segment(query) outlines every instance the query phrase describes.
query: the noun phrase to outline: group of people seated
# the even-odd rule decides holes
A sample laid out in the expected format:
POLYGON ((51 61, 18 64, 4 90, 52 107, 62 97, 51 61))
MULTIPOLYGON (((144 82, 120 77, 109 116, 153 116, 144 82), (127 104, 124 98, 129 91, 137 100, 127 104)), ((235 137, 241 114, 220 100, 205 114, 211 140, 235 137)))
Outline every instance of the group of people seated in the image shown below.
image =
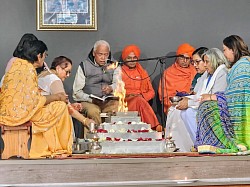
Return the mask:
MULTIPOLYGON (((128 110, 137 110, 143 121, 151 125, 154 130, 162 131, 162 127, 157 119, 155 114, 148 102, 155 94, 149 77, 146 71, 136 61, 125 63, 123 67, 114 69, 108 68, 111 63, 112 56, 109 43, 101 39, 95 43, 88 56, 78 67, 73 86, 73 98, 76 102, 70 103, 62 82, 70 76, 73 64, 70 58, 63 56, 58 56, 52 61, 50 69, 44 61, 47 55, 48 50, 45 43, 32 34, 25 34, 21 39, 17 46, 12 57, 8 63, 3 77, 1 81, 0 112, 0 123, 9 126, 18 126, 28 121, 32 122, 32 140, 30 148, 30 158, 34 158, 62 154, 70 154, 72 151, 72 146, 74 137, 72 117, 80 121, 87 129, 91 123, 100 124, 101 120, 100 113, 116 113, 118 109, 118 100, 111 100, 101 101, 90 96, 93 95, 101 97, 113 94, 119 79, 124 81, 127 92, 125 96, 125 100, 128 106, 128 110), (127 77, 124 76, 122 72, 127 72, 127 77), (135 83, 133 79, 136 79, 135 83)), ((122 54, 123 61, 131 61, 128 59, 139 59, 140 55, 140 49, 134 45, 130 45, 125 48, 122 54)))
MULTIPOLYGON (((161 132, 162 127, 149 103, 155 96, 155 92, 152 86, 150 78, 146 70, 140 65, 139 61, 141 52, 139 47, 133 44, 127 46, 123 49, 121 57, 124 63, 120 66, 113 68, 109 68, 114 61, 108 41, 100 40, 96 42, 85 60, 81 62, 77 70, 73 86, 73 98, 76 103, 70 103, 62 82, 70 76, 73 63, 68 57, 63 56, 55 57, 49 69, 44 61, 47 55, 47 46, 43 41, 39 40, 32 34, 24 34, 7 65, 4 76, 1 81, 0 108, 0 123, 9 126, 18 126, 28 121, 32 121, 32 140, 30 150, 30 158, 36 158, 61 154, 71 154, 74 135, 72 117, 79 120, 87 129, 91 123, 100 124, 101 120, 100 113, 117 113, 119 101, 115 99, 101 101, 92 96, 102 97, 113 94, 120 80, 124 82, 126 92, 125 97, 129 111, 138 111, 143 122, 150 124, 152 129, 161 132)), ((176 119, 180 119, 176 125, 177 129, 181 127, 187 129, 185 133, 190 139, 189 148, 184 146, 181 150, 186 151, 193 145, 197 148, 204 145, 216 146, 218 152, 231 152, 244 151, 249 148, 250 140, 249 135, 250 131, 248 114, 249 110, 250 100, 248 88, 250 72, 249 65, 249 55, 248 47, 240 37, 234 35, 226 38, 223 42, 223 52, 216 48, 209 49, 202 47, 195 50, 190 44, 185 43, 179 46, 176 53, 177 57, 174 64, 166 69, 159 85, 159 97, 164 106, 164 110, 168 117, 166 127, 166 134, 173 132, 173 124, 176 119), (176 106, 170 102, 169 98, 181 94, 181 100, 176 106)), ((188 142, 185 136, 179 136, 180 141, 188 142)))
POLYGON ((108 100, 104 102, 94 98, 91 98, 90 95, 93 94, 99 97, 102 97, 113 93, 117 86, 118 80, 122 80, 125 84, 126 96, 125 100, 127 103, 129 111, 138 111, 141 117, 143 122, 150 124, 152 128, 161 131, 161 126, 162 127, 157 119, 155 114, 148 102, 149 100, 153 98, 155 94, 149 77, 147 73, 138 62, 131 60, 140 59, 140 49, 134 45, 130 45, 124 48, 122 55, 122 59, 126 62, 122 67, 114 68, 109 68, 112 62, 108 59, 113 59, 111 53, 109 43, 103 40, 98 40, 89 53, 88 57, 85 61, 81 62, 77 70, 73 86, 73 96, 74 100, 82 104, 82 112, 89 118, 93 119, 97 124, 101 123, 100 113, 110 113, 117 112, 119 102, 116 100, 108 100))
POLYGON ((165 88, 164 91, 166 99, 164 103, 165 107, 165 111, 168 117, 166 124, 166 134, 176 140, 176 144, 182 152, 193 150, 197 150, 200 152, 224 153, 241 152, 247 151, 250 147, 250 115, 249 117, 250 95, 249 87, 250 81, 250 53, 247 46, 241 37, 234 35, 226 37, 223 41, 223 52, 216 48, 208 49, 202 46, 196 50, 186 44, 186 51, 179 53, 183 46, 180 46, 177 51, 177 55, 181 54, 173 65, 164 72, 164 76, 165 80, 164 84, 165 88), (170 102, 169 98, 174 96, 181 96, 180 101, 176 104, 170 102), (193 65, 198 73, 196 74, 193 71, 193 65))

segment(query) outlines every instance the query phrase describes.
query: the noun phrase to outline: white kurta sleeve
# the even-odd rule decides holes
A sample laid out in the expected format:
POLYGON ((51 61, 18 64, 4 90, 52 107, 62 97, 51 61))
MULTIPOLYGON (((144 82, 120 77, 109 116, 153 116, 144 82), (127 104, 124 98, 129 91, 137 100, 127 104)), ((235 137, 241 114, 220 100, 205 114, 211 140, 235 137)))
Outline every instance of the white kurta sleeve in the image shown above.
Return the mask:
POLYGON ((92 102, 92 100, 93 99, 89 98, 89 94, 84 93, 83 89, 85 85, 85 80, 86 78, 82 70, 81 66, 79 66, 77 71, 73 85, 73 99, 76 101, 81 101, 92 102))

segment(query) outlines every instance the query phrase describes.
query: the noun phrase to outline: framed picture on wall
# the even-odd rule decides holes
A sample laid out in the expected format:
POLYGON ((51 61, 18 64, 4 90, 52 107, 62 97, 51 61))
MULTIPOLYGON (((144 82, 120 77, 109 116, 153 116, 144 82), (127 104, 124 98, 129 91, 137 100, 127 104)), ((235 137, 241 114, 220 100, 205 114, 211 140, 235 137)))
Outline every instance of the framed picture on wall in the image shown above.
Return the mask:
POLYGON ((37 30, 97 30, 97 17, 96 4, 96 0, 37 0, 37 30))

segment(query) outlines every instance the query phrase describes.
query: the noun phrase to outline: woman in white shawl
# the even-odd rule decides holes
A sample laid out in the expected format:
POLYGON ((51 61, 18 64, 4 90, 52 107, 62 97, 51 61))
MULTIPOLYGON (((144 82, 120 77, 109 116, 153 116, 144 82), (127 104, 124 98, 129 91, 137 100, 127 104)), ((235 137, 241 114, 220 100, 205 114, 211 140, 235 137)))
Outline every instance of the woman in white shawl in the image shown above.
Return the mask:
POLYGON ((179 120, 179 124, 173 125, 170 124, 171 127, 166 128, 171 129, 173 138, 176 140, 176 145, 182 147, 181 151, 189 151, 191 147, 194 143, 196 138, 196 129, 197 131, 196 117, 197 109, 199 105, 201 95, 205 93, 214 93, 220 91, 224 91, 227 85, 227 81, 226 79, 228 71, 227 67, 228 63, 224 55, 220 50, 216 48, 212 48, 205 52, 202 56, 202 60, 204 61, 204 65, 207 71, 199 78, 196 85, 194 89, 195 94, 187 97, 180 101, 176 108, 181 110, 181 119, 179 120), (188 134, 189 140, 183 138, 183 134, 188 134), (179 134, 175 137, 174 134, 179 134))

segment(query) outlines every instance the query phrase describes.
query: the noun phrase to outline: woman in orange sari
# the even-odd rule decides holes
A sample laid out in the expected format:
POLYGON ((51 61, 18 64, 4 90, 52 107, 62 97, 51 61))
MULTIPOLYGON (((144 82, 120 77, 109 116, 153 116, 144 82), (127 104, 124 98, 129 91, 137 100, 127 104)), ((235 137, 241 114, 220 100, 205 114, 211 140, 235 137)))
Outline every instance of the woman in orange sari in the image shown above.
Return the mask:
POLYGON ((47 47, 43 42, 38 40, 38 41, 27 42, 24 46, 21 58, 17 58, 5 76, 0 97, 0 123, 9 126, 18 126, 28 121, 32 121, 32 139, 29 158, 37 158, 47 156, 53 156, 57 154, 72 154, 72 145, 73 141, 72 134, 72 124, 66 103, 67 97, 64 93, 60 93, 44 97, 41 95, 38 88, 37 75, 35 68, 40 67, 43 65, 46 55, 47 47))

